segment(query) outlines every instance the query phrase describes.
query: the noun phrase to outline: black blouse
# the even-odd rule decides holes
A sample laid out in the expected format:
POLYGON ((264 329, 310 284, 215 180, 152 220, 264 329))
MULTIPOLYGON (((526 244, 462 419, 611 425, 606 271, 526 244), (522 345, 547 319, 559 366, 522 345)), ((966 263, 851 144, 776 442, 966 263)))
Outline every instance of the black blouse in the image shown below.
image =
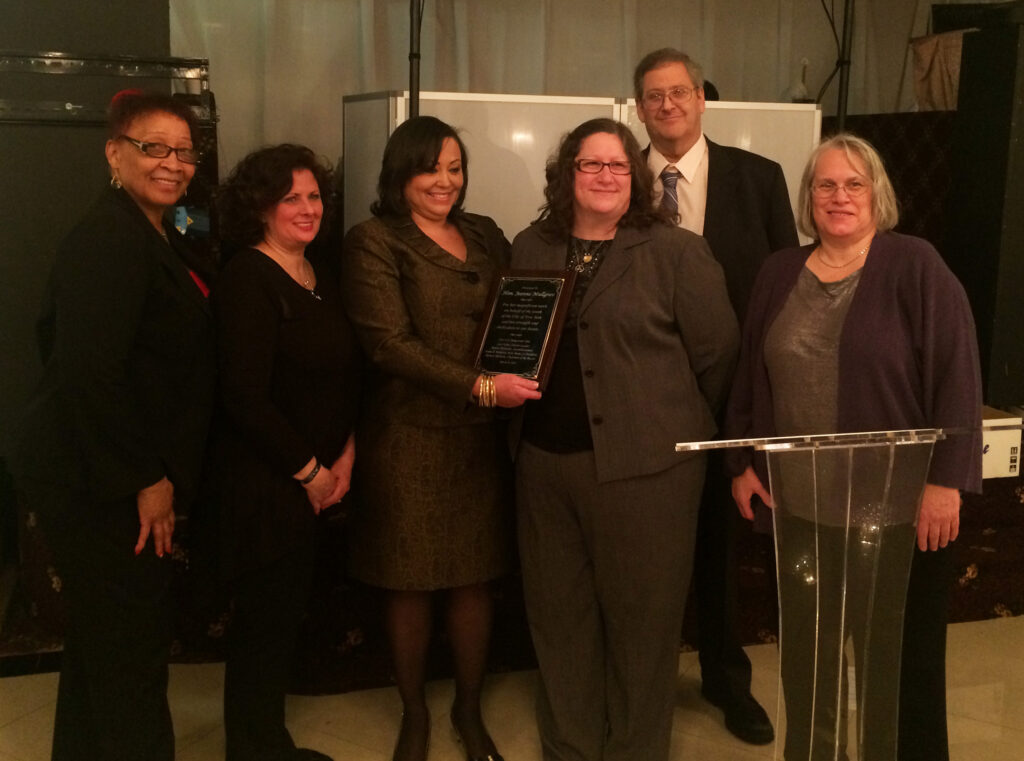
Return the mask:
POLYGON ((567 247, 566 269, 576 269, 577 275, 570 305, 547 387, 541 399, 526 405, 522 433, 524 439, 538 448, 555 453, 573 453, 593 450, 593 441, 580 361, 578 333, 579 311, 587 291, 598 271, 611 241, 593 241, 571 238, 567 247))
POLYGON ((358 408, 361 361, 352 331, 342 309, 337 284, 324 268, 318 269, 316 295, 295 282, 276 262, 255 249, 237 252, 220 275, 212 298, 217 325, 220 378, 220 409, 216 461, 228 570, 262 565, 295 548, 315 525, 315 517, 304 490, 293 477, 314 455, 327 468, 337 459, 353 429, 358 408))

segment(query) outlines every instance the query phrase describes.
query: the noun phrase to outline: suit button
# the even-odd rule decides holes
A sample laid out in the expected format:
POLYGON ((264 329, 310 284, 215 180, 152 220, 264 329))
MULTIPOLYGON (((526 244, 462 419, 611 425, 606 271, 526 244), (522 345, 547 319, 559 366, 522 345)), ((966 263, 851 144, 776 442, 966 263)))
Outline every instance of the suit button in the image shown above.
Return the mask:
POLYGON ((584 372, 584 376, 590 378, 594 377, 596 375, 595 374, 594 370, 590 369, 586 369, 584 372))
POLYGON ((480 277, 478 273, 474 272, 468 272, 464 274, 466 281, 472 284, 476 284, 480 282, 480 277))
POLYGON ((603 423, 603 417, 600 415, 596 415, 592 417, 592 419, 593 424, 600 425, 603 423))
POLYGON ((589 323, 585 321, 581 321, 578 325, 579 329, 585 330, 589 328, 589 323))

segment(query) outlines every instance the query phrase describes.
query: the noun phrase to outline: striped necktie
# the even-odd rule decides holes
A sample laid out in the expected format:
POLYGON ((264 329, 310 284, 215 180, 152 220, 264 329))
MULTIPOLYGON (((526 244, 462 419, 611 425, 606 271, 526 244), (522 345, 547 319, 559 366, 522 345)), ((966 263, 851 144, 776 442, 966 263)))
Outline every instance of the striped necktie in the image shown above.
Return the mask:
POLYGON ((680 175, 677 169, 674 166, 670 165, 661 171, 660 177, 663 187, 663 191, 660 208, 674 214, 678 213, 678 201, 676 185, 680 175))

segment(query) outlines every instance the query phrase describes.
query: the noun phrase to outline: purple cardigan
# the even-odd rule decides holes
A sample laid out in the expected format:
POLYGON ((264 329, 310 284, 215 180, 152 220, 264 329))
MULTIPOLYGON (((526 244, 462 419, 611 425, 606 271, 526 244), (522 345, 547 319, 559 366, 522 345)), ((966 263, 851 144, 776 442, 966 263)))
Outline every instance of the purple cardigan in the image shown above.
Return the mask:
MULTIPOLYGON (((938 427, 973 428, 974 433, 954 435, 936 443, 927 482, 977 492, 981 491, 981 383, 974 321, 965 291, 934 248, 923 239, 891 232, 875 235, 842 330, 839 349, 838 432, 849 432, 938 427)), ((775 435, 771 386, 763 356, 765 336, 785 302, 814 246, 810 245, 776 252, 761 268, 747 312, 738 369, 727 408, 724 438, 765 437, 775 435)), ((729 475, 738 475, 752 462, 752 450, 730 450, 726 458, 729 475)))

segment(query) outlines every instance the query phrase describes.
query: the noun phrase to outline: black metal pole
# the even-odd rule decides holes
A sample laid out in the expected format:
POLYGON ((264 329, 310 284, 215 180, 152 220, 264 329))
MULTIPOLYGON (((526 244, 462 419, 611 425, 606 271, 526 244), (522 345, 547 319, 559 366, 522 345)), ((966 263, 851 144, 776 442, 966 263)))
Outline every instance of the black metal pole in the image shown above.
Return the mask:
POLYGON ((838 131, 844 131, 847 112, 849 88, 849 76, 853 29, 854 25, 854 0, 845 0, 844 13, 843 40, 840 55, 840 76, 837 106, 837 119, 838 131))
POLYGON ((409 117, 419 116, 420 44, 420 32, 422 17, 421 0, 410 0, 410 32, 409 75, 410 80, 409 91, 409 117))

